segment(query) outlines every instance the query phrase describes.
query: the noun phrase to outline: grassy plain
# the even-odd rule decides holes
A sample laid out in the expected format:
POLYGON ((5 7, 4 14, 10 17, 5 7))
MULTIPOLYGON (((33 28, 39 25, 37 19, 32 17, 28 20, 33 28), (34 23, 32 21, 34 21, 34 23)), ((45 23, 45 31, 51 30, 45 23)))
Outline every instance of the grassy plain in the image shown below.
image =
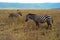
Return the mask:
POLYGON ((18 10, 21 11, 23 16, 18 17, 14 18, 16 17, 12 18, 9 18, 8 16, 11 12, 16 13, 17 13, 17 9, 15 10, 16 9, 9 10, 11 9, 1 9, 0 12, 0 40, 60 40, 60 10, 57 9, 53 10, 55 9, 47 10, 18 10), (53 16, 53 23, 52 30, 46 29, 47 24, 41 24, 39 29, 37 30, 36 31, 36 26, 33 20, 30 19, 26 24, 25 19, 25 18, 28 13, 33 13, 34 14, 41 15, 48 14, 53 16))

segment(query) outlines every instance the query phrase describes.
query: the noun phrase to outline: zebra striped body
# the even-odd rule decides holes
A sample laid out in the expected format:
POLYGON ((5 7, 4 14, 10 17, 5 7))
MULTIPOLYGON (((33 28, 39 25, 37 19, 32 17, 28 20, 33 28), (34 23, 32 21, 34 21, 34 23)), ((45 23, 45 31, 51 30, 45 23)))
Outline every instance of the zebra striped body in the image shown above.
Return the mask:
POLYGON ((48 21, 49 19, 49 21, 53 19, 52 18, 50 15, 43 15, 39 17, 39 21, 37 22, 43 23, 48 21))
POLYGON ((33 21, 37 24, 35 25, 39 27, 39 23, 43 23, 47 22, 48 26, 52 26, 53 19, 52 16, 48 15, 37 16, 39 15, 29 13, 29 14, 26 15, 26 21, 25 19, 26 23, 29 19, 35 20, 33 21))

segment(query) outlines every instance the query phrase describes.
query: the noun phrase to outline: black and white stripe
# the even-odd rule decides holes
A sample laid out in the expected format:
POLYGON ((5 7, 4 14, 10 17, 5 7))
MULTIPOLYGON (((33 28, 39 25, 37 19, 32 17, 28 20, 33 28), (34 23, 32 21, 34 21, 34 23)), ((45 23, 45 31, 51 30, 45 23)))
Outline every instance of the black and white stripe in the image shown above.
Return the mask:
POLYGON ((42 15, 41 17, 40 15, 39 22, 42 23, 49 21, 47 20, 52 20, 52 16, 48 15, 42 15))
POLYGON ((53 19, 51 15, 47 15, 37 16, 39 15, 29 13, 29 14, 26 15, 26 21, 25 19, 26 23, 29 19, 35 20, 33 21, 37 24, 35 25, 39 27, 39 23, 43 23, 47 22, 48 26, 51 27, 52 27, 52 25, 53 19))

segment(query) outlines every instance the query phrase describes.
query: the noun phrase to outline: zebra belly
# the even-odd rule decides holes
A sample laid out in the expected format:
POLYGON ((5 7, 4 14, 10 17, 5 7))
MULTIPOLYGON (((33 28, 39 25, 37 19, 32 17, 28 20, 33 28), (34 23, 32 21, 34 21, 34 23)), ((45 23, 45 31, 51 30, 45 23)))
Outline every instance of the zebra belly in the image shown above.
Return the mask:
POLYGON ((45 21, 41 21, 40 23, 45 23, 45 21))
POLYGON ((40 23, 45 23, 47 21, 45 20, 40 20, 40 23))

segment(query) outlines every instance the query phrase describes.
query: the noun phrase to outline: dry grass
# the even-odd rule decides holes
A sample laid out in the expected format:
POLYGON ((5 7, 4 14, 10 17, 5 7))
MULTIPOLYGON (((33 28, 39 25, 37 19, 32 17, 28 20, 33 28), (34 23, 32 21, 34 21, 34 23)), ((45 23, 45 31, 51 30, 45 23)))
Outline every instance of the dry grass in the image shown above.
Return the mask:
POLYGON ((60 18, 59 20, 60 16, 60 10, 19 10, 21 11, 23 16, 15 18, 8 18, 9 13, 14 12, 12 13, 17 13, 17 10, 0 10, 0 40, 60 40, 60 18), (37 30, 36 31, 36 26, 33 20, 29 20, 26 24, 25 19, 26 14, 30 13, 28 12, 33 13, 39 15, 48 14, 53 16, 54 20, 54 21, 53 25, 52 30, 50 30, 48 29, 47 31, 46 26, 48 25, 42 24, 41 24, 39 29, 37 30))

